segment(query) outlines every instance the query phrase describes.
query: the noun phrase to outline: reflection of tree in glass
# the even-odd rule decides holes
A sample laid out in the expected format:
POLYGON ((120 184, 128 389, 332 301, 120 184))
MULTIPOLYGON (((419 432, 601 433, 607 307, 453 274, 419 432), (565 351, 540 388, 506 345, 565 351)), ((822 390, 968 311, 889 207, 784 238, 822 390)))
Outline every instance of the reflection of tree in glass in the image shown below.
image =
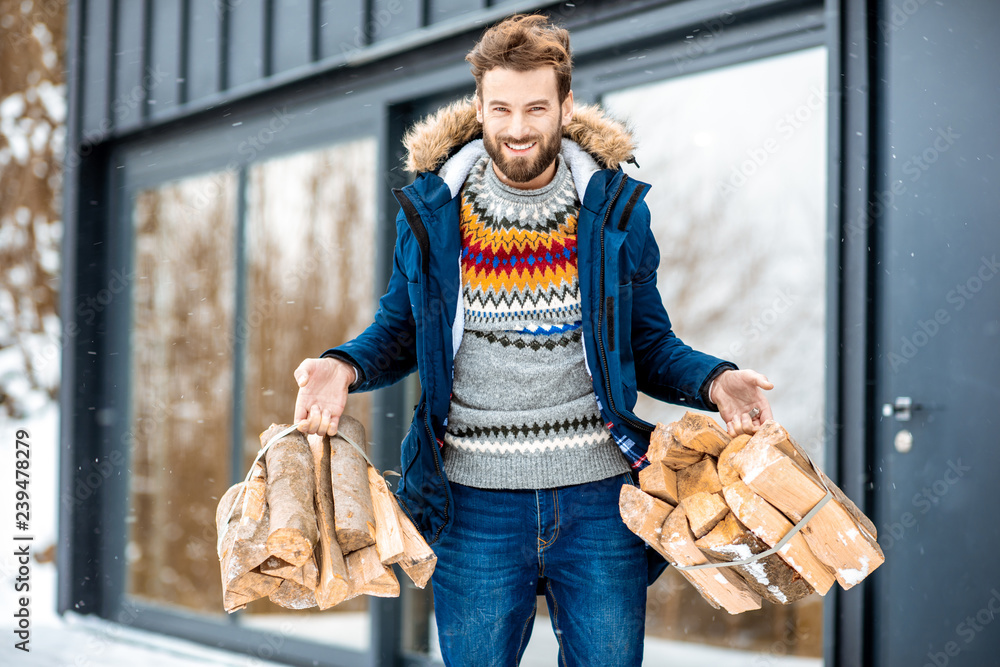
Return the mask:
POLYGON ((214 522, 216 503, 230 484, 230 448, 233 364, 231 342, 235 301, 235 260, 232 248, 235 235, 235 179, 230 173, 190 179, 139 194, 134 205, 135 261, 132 289, 130 463, 131 492, 127 554, 129 594, 196 610, 221 613, 221 594, 214 522), (200 208, 192 204, 208 186, 209 177, 220 184, 219 193, 200 208))
MULTIPOLYGON (((247 255, 248 270, 247 317, 238 330, 246 339, 245 383, 244 458, 247 467, 260 447, 258 434, 271 423, 288 423, 292 417, 297 388, 291 374, 303 358, 318 356, 326 349, 356 336, 373 320, 375 143, 370 139, 277 159, 253 167, 249 173, 247 255)), ((370 434, 371 394, 349 396, 346 412, 361 421, 370 434)), ((263 599, 248 606, 248 613, 289 613, 263 599)), ((366 598, 359 598, 336 609, 355 610, 367 608, 366 598)))

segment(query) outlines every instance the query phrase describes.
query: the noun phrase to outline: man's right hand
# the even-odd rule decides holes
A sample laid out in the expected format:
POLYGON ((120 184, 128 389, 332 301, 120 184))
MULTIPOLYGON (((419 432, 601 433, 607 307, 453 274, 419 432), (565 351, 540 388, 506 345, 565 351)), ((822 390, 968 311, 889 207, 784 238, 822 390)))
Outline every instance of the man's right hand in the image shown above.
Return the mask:
POLYGON ((335 435, 347 400, 348 388, 355 378, 354 368, 348 363, 338 359, 328 357, 305 359, 293 373, 299 388, 295 406, 294 423, 298 424, 301 432, 309 434, 335 435))

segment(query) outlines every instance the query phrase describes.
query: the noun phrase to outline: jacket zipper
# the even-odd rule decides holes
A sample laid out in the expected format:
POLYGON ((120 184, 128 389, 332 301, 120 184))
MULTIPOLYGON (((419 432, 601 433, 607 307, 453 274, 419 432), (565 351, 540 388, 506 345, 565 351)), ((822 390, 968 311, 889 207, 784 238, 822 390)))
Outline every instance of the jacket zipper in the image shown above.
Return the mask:
MULTIPOLYGON (((430 251, 429 236, 425 226, 416 208, 402 189, 397 188, 392 190, 399 201, 410 228, 420 248, 422 272, 425 278, 429 277, 430 251)), ((429 405, 425 400, 423 422, 432 447, 435 465, 438 476, 444 482, 444 477, 441 469, 439 448, 429 421, 429 405)), ((444 520, 429 543, 434 544, 439 538, 441 533, 449 518, 449 500, 446 492, 445 499, 444 520)))
POLYGON ((652 426, 637 421, 619 412, 615 406, 610 382, 609 371, 602 330, 605 314, 605 228, 611 212, 628 178, 623 172, 623 177, 606 211, 600 230, 600 292, 598 325, 597 329, 599 349, 603 370, 609 408, 614 415, 634 428, 649 433, 653 431, 652 426))

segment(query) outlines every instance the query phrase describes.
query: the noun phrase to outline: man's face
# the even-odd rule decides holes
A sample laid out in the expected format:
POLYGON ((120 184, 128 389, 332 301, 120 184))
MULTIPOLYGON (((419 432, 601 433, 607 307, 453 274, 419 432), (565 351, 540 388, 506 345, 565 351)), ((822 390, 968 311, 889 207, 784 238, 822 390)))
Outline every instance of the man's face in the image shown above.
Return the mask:
POLYGON ((495 68, 483 74, 481 85, 482 98, 476 98, 477 117, 483 124, 484 147, 499 171, 501 179, 523 188, 541 187, 551 180, 555 169, 550 169, 561 147, 562 125, 571 121, 573 109, 572 91, 560 105, 554 68, 547 67, 524 72, 495 68))

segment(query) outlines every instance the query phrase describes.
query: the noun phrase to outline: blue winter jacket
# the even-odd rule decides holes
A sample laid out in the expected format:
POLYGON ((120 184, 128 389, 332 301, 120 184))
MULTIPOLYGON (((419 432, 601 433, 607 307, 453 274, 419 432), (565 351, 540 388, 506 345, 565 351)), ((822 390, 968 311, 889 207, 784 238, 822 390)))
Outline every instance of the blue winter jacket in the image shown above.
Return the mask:
MULTIPOLYGON (((417 369, 422 393, 408 432, 401 445, 401 475, 395 495, 432 547, 448 529, 453 518, 451 489, 442 465, 441 451, 450 402, 455 352, 461 343, 463 324, 460 273, 459 191, 474 162, 485 152, 481 138, 475 138, 474 108, 470 98, 450 105, 425 121, 408 136, 411 170, 420 172, 412 183, 393 192, 399 204, 393 272, 372 323, 360 336, 323 354, 349 361, 359 369, 359 378, 349 391, 368 391, 391 385, 417 369), (449 155, 434 154, 450 144, 449 155)), ((578 269, 583 318, 584 355, 604 422, 636 474, 649 462, 644 458, 654 426, 633 413, 638 390, 661 400, 701 410, 717 410, 707 399, 707 389, 714 376, 735 365, 686 346, 674 333, 655 282, 660 256, 650 225, 650 213, 643 199, 650 185, 626 175, 619 165, 628 156, 601 148, 631 138, 626 129, 595 107, 578 107, 572 124, 565 126, 561 154, 569 166, 581 203, 578 219, 578 269)), ((648 547, 650 584, 667 564, 648 547)))

